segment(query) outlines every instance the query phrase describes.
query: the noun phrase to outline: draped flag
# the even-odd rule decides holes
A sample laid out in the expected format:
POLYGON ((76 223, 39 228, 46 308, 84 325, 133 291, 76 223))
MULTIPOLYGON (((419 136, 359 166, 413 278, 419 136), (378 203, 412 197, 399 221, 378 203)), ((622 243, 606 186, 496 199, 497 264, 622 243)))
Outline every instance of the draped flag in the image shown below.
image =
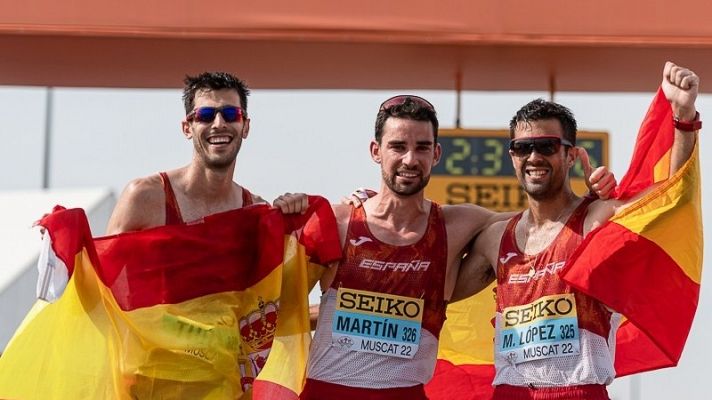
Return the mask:
POLYGON ((447 318, 439 337, 438 358, 433 378, 425 387, 428 398, 432 400, 485 400, 491 398, 493 391, 492 382, 494 378, 494 326, 492 320, 495 314, 495 293, 496 283, 492 283, 489 287, 465 300, 449 304, 447 308, 447 318))
MULTIPOLYGON (((569 261, 562 275, 567 282, 627 317, 616 332, 615 372, 619 376, 676 365, 685 343, 697 305, 702 267, 702 238, 700 184, 697 148, 684 166, 670 178, 669 171, 674 132, 671 106, 660 89, 648 111, 639 131, 631 164, 615 193, 615 197, 622 200, 629 199, 655 184, 654 189, 587 237, 569 261)), ((448 305, 447 320, 441 332, 439 353, 434 377, 426 387, 429 398, 433 400, 466 399, 476 400, 492 398, 494 329, 490 321, 495 311, 494 284, 490 288, 465 300, 448 305)))
POLYGON ((627 200, 657 182, 656 187, 632 205, 610 219, 604 226, 588 235, 562 273, 563 278, 573 286, 599 300, 626 317, 617 334, 615 365, 618 376, 677 365, 691 326, 698 302, 702 269, 703 238, 701 216, 700 177, 697 145, 691 157, 678 172, 669 177, 670 157, 674 134, 671 107, 660 89, 649 109, 638 136, 632 162, 616 193, 617 198, 627 200))
POLYGON ((166 226, 92 240, 84 210, 57 210, 40 221, 51 238, 54 266, 67 268, 69 280, 63 294, 53 304, 39 300, 23 322, 0 359, 0 398, 19 399, 191 399, 296 399, 303 384, 309 341, 308 291, 318 279, 324 265, 341 257, 335 219, 328 203, 322 198, 311 198, 307 214, 283 217, 278 210, 259 205, 210 216, 197 224, 166 226))

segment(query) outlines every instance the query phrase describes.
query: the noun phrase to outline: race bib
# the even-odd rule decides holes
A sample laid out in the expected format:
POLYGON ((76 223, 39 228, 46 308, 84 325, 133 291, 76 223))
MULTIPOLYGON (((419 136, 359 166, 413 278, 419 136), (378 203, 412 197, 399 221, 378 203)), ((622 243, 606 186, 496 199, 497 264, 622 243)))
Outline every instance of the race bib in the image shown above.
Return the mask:
POLYGON ((332 326, 332 343, 339 347, 350 350, 403 358, 413 358, 419 346, 424 305, 425 300, 387 294, 342 288, 338 288, 336 306, 332 326))
POLYGON ((518 363, 535 360, 579 354, 580 350, 579 332, 575 299, 574 294, 561 294, 542 297, 529 304, 505 308, 502 313, 502 320, 501 329, 498 335, 497 351, 513 363, 518 363))

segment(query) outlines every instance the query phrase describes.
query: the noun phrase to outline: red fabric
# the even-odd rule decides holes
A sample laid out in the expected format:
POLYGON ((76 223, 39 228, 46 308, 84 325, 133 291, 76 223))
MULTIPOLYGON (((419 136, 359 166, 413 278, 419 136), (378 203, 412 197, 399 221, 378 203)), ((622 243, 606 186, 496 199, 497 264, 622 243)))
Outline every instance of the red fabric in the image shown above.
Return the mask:
POLYGON ((297 394, 291 390, 283 386, 273 382, 259 379, 257 379, 252 382, 253 388, 253 399, 260 398, 258 399, 289 400, 296 400, 299 398, 297 394))
POLYGON ((439 399, 448 400, 452 399, 465 400, 487 400, 492 398, 494 388, 492 385, 495 373, 494 365, 455 365, 448 361, 442 359, 438 359, 433 377, 429 383, 425 386, 426 394, 430 400, 439 399))
POLYGON ((176 197, 171 185, 170 181, 166 172, 158 172, 161 179, 164 191, 165 205, 165 225, 178 225, 184 223, 176 197))
MULTIPOLYGON (((589 234, 570 261, 561 276, 573 286, 592 295, 628 318, 631 323, 624 324, 618 332, 615 364, 617 376, 621 376, 676 365, 684 346, 696 310, 699 293, 699 285, 687 277, 671 257, 655 243, 630 231, 619 224, 609 222, 589 234)), ((653 173, 655 164, 670 150, 674 137, 671 108, 662 91, 658 90, 639 132, 631 165, 616 192, 617 199, 628 199, 654 183, 653 173)))
POLYGON ((651 365, 659 366, 658 368, 670 367, 676 365, 676 362, 672 361, 669 356, 664 353, 656 343, 635 325, 628 320, 622 323, 617 332, 616 339, 616 346, 617 350, 615 362, 615 367, 618 376, 623 376, 647 371, 651 369, 651 365))
POLYGON ((699 286, 686 275, 669 255, 655 243, 614 223, 608 223, 605 228, 586 238, 585 244, 594 241, 595 246, 582 245, 577 256, 581 261, 574 273, 564 276, 574 287, 588 291, 594 290, 598 299, 629 318, 635 325, 628 325, 625 331, 619 331, 615 362, 617 377, 643 371, 676 365, 686 341, 698 302, 699 286), (640 330, 647 332, 665 332, 652 339, 640 330), (674 299, 674 301, 655 301, 655 299, 674 299))
POLYGON ((242 187, 242 199, 243 203, 242 206, 245 207, 249 206, 253 204, 253 201, 251 192, 244 187, 242 187))
POLYGON ((262 279, 281 263, 283 229, 265 229, 271 225, 282 225, 281 215, 267 206, 261 206, 235 210, 206 217, 204 223, 189 225, 172 225, 96 239, 95 243, 101 267, 98 273, 103 282, 110 288, 120 307, 125 310, 151 306, 157 304, 176 303, 200 296, 227 291, 244 290, 262 279), (198 251, 205 248, 216 249, 212 252, 198 251))
POLYGON ((291 232, 295 231, 299 232, 299 242, 304 246, 307 253, 312 259, 311 261, 323 265, 341 258, 341 246, 338 235, 331 235, 332 232, 338 232, 338 228, 331 207, 325 199, 318 196, 308 196, 309 200, 309 205, 307 210, 302 214, 290 214, 285 217, 285 232, 291 232))
POLYGON ((618 199, 628 199, 654 183, 654 166, 671 147, 674 139, 672 121, 672 109, 660 87, 653 100, 642 123, 637 137, 632 159, 627 172, 614 192, 614 197, 618 199))
POLYGON ((335 384, 309 379, 307 379, 306 385, 299 398, 302 400, 407 400, 427 400, 422 384, 411 387, 380 389, 359 388, 335 384))
MULTIPOLYGON (((200 224, 166 226, 94 239, 94 246, 83 246, 84 241, 92 240, 89 228, 84 218, 84 226, 76 226, 82 222, 83 210, 75 209, 57 212, 44 217, 40 222, 52 235, 53 243, 61 242, 66 244, 56 250, 71 274, 74 264, 74 256, 84 247, 96 250, 96 254, 89 254, 102 282, 110 288, 120 307, 125 311, 157 304, 176 303, 200 296, 227 291, 244 290, 262 279, 281 263, 283 250, 283 234, 298 223, 310 221, 303 215, 282 217, 281 212, 266 205, 260 205, 208 216, 200 224), (75 235, 77 230, 84 232, 83 236, 75 235), (212 252, 204 252, 205 248, 216 249, 212 252)), ((323 207, 320 212, 312 216, 317 222, 309 222, 315 226, 302 234, 302 239, 313 244, 307 251, 315 251, 310 256, 318 263, 326 264, 340 258, 336 222, 330 207, 323 207)), ((310 197, 310 210, 327 200, 317 197, 310 197)))
POLYGON ((521 387, 506 385, 498 385, 494 391, 493 400, 609 400, 606 387, 602 385, 586 385, 563 387, 551 387, 543 388, 521 387))
POLYGON ((62 246, 54 247, 55 253, 59 259, 63 261, 68 270, 68 276, 71 277, 74 270, 75 262, 75 256, 81 252, 82 248, 86 247, 93 264, 97 259, 93 246, 86 246, 84 244, 92 240, 90 228, 83 209, 67 209, 58 205, 53 208, 52 213, 44 216, 37 224, 45 228, 53 243, 62 243, 62 246))

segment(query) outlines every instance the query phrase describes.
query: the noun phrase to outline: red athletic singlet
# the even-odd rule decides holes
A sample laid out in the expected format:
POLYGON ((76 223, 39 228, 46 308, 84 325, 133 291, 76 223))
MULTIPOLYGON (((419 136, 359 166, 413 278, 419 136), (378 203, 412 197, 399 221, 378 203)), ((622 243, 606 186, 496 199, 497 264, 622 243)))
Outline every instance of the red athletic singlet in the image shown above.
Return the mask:
POLYGON ((546 249, 535 255, 526 255, 521 252, 516 241, 515 228, 523 214, 516 215, 509 223, 501 240, 497 270, 497 308, 495 350, 495 399, 521 399, 558 398, 557 388, 569 387, 565 398, 606 399, 604 386, 614 379, 613 357, 614 341, 618 315, 610 312, 599 302, 577 291, 560 279, 559 272, 565 265, 569 257, 583 239, 583 226, 590 199, 585 199, 574 211, 556 238, 546 249), (582 397, 572 396, 571 387, 578 387, 582 397), (542 396, 532 397, 537 392, 542 396))
MULTIPOLYGON (((185 222, 182 217, 178 203, 171 185, 170 181, 166 172, 159 172, 163 187, 165 196, 165 225, 173 225, 184 224, 185 222)), ((245 207, 253 204, 251 193, 246 188, 242 187, 242 193, 243 207, 245 207)))
POLYGON ((444 220, 440 207, 432 202, 427 229, 422 238, 412 245, 396 246, 381 242, 369 230, 363 206, 352 210, 342 259, 331 287, 322 297, 318 324, 310 352, 307 384, 301 399, 323 399, 338 394, 338 400, 363 399, 425 399, 422 385, 432 377, 437 354, 438 337, 445 318, 444 288, 447 259, 447 241, 444 220))

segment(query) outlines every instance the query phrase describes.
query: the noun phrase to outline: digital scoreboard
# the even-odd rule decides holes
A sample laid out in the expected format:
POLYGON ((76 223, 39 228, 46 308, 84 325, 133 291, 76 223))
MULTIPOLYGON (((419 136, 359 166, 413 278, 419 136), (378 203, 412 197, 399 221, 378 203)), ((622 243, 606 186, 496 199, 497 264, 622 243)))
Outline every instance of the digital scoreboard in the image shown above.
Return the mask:
MULTIPOLYGON (((506 130, 441 129, 438 133, 438 141, 442 147, 442 156, 439 164, 433 168, 430 181, 425 191, 426 197, 442 204, 474 203, 495 211, 508 211, 524 209, 527 205, 526 195, 517 180, 509 153, 510 133, 506 130)), ((608 133, 602 132, 578 131, 577 136, 577 145, 586 149, 593 167, 608 165, 608 133)), ((581 163, 577 162, 570 173, 572 187, 577 194, 584 194, 587 190, 581 163)))

